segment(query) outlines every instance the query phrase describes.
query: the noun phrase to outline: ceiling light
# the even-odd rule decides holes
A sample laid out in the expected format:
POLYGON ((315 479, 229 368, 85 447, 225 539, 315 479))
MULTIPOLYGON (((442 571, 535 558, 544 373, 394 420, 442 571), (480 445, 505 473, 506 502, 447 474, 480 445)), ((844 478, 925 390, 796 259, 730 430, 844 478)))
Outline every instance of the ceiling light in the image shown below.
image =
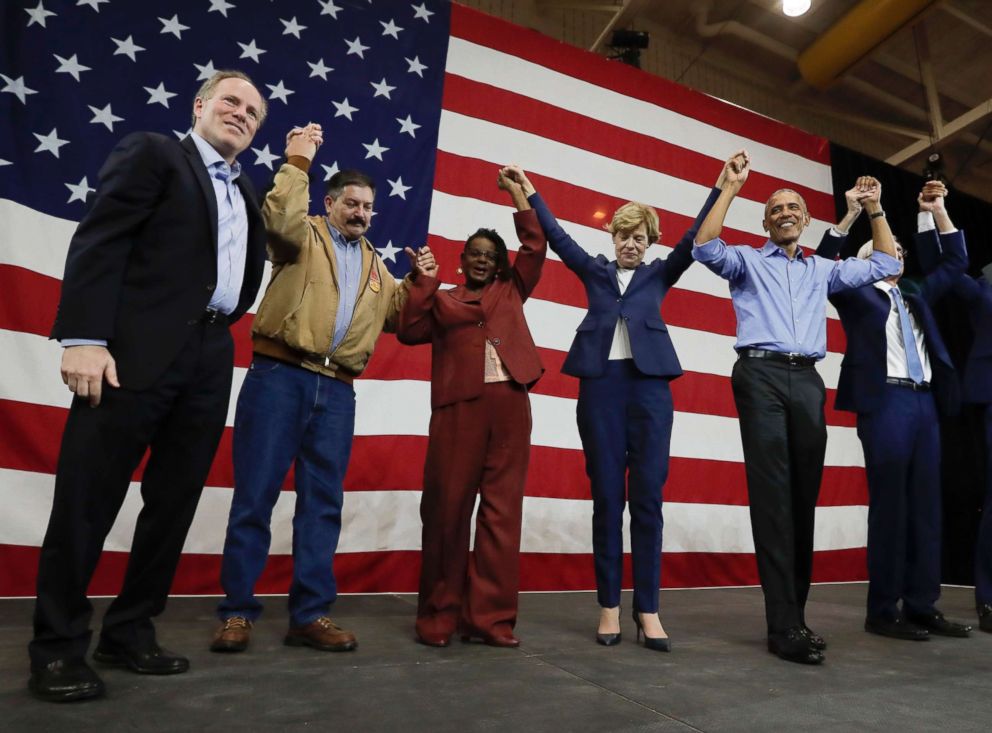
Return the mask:
POLYGON ((801 16, 809 10, 811 5, 811 0, 782 0, 782 11, 786 16, 793 17, 801 16))

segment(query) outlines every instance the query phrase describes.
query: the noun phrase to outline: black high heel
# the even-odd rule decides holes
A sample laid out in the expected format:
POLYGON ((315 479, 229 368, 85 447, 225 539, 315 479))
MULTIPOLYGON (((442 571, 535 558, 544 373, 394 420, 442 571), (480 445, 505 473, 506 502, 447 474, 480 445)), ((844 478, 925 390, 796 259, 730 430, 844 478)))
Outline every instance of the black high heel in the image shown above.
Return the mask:
MULTIPOLYGON (((596 642, 604 646, 613 646, 619 644, 622 640, 622 632, 610 633, 601 633, 597 632, 596 637, 596 642)), ((622 614, 622 609, 618 606, 618 616, 622 614)))
POLYGON ((671 643, 669 637, 648 637, 644 631, 637 609, 635 608, 632 615, 637 629, 637 640, 639 643, 643 635, 645 648, 656 651, 671 652, 671 643))

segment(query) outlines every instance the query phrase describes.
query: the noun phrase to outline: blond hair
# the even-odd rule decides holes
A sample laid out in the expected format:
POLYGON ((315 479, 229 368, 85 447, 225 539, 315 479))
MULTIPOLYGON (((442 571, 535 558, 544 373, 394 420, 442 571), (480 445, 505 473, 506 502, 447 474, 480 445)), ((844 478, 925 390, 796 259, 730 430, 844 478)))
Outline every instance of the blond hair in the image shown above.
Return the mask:
POLYGON ((618 232, 629 233, 636 229, 643 223, 646 227, 649 243, 657 242, 660 234, 659 218, 655 208, 636 202, 628 202, 617 209, 610 224, 605 227, 613 236, 618 232))
MULTIPOLYGON (((243 72, 236 70, 218 70, 211 77, 204 81, 194 97, 194 103, 196 99, 208 99, 212 97, 218 84, 225 79, 233 78, 243 80, 250 84, 258 91, 258 87, 248 75, 243 72)), ((258 127, 261 127, 267 115, 268 107, 267 102, 263 95, 259 91, 259 96, 261 99, 261 107, 259 111, 258 127)), ((194 127, 197 119, 194 111, 191 116, 192 120, 191 126, 194 127)))

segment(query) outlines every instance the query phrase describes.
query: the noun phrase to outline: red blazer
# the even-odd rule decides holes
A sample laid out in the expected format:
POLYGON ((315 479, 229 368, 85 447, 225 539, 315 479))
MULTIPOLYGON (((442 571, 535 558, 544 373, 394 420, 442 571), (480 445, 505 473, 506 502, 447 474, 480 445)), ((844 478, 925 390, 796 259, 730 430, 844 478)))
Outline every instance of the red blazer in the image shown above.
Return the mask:
POLYGON ((547 242, 533 209, 514 213, 514 221, 521 246, 515 258, 510 279, 505 281, 498 278, 481 290, 474 292, 462 286, 440 292, 437 278, 417 277, 410 288, 407 302, 400 314, 397 336, 400 342, 411 345, 430 342, 432 346, 432 409, 480 397, 484 385, 485 341, 490 339, 512 380, 529 388, 545 371, 524 317, 523 304, 538 282, 547 251, 547 242))

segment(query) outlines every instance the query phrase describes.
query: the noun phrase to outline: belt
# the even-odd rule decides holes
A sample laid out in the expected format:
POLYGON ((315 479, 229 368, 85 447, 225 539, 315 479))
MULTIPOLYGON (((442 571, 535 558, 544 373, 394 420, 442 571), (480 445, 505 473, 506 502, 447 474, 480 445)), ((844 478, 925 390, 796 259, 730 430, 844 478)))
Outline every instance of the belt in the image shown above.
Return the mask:
POLYGON ((212 308, 207 308, 199 317, 188 321, 188 325, 205 324, 213 324, 228 325, 229 321, 228 315, 212 308))
POLYGON ((928 382, 917 383, 910 379, 893 377, 887 377, 885 383, 905 387, 920 392, 929 392, 931 388, 928 382))
POLYGON ((816 360, 814 357, 807 356, 802 354, 782 352, 761 349, 745 348, 738 352, 739 358, 747 358, 766 359, 777 362, 785 363, 791 366, 808 367, 814 367, 816 360))

